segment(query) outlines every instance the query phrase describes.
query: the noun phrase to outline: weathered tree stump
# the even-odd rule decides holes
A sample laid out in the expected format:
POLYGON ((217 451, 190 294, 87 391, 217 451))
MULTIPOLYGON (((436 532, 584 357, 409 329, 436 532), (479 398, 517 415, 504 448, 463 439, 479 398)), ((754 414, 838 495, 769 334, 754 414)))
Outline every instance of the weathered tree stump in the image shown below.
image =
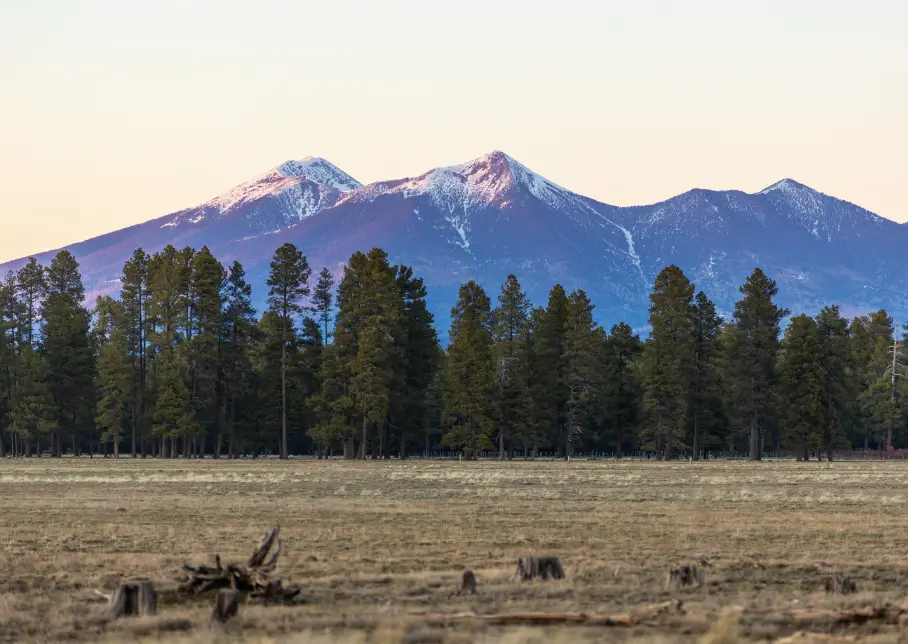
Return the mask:
POLYGON ((703 582, 703 575, 696 564, 685 564, 671 568, 668 573, 666 585, 669 590, 677 590, 685 588, 700 587, 703 582))
POLYGON ((296 598, 300 591, 299 585, 284 587, 280 578, 271 576, 276 566, 281 550, 281 543, 278 538, 279 528, 274 526, 264 536, 259 546, 245 564, 233 564, 223 565, 219 555, 215 555, 215 566, 186 564, 182 567, 188 574, 188 578, 179 586, 183 593, 200 594, 210 590, 227 588, 248 593, 249 597, 255 599, 288 601, 296 598))
POLYGON ((221 589, 217 594, 212 613, 212 621, 223 623, 236 616, 238 612, 238 595, 237 591, 230 589, 221 589))
POLYGON ((477 590, 477 582, 476 577, 472 570, 467 570, 463 572, 461 585, 460 594, 476 594, 477 590))
POLYGON ((121 584, 110 597, 106 614, 108 618, 113 620, 128 616, 152 616, 156 614, 157 604, 157 595, 152 582, 148 580, 138 580, 121 584))
POLYGON ((565 575, 563 567, 558 557, 554 556, 535 557, 529 556, 518 558, 516 574, 518 581, 526 581, 538 578, 543 580, 564 579, 565 575))
POLYGON ((846 576, 839 574, 826 580, 825 589, 828 594, 841 595, 849 595, 857 592, 857 585, 853 580, 846 576))

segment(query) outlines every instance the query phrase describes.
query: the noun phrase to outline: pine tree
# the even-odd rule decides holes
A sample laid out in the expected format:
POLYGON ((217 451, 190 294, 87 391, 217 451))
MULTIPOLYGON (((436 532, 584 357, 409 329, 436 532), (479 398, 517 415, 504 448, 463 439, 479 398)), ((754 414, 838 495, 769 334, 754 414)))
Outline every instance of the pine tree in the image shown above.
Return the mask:
POLYGON ((872 438, 880 447, 891 444, 892 431, 899 421, 899 412, 893 396, 891 368, 894 337, 893 320, 884 309, 855 320, 852 324, 851 359, 857 382, 854 407, 865 449, 872 438))
POLYGON ((718 316, 714 305, 702 291, 696 295, 693 312, 694 372, 690 396, 691 402, 689 415, 690 424, 692 459, 698 459, 701 448, 710 445, 720 443, 722 431, 726 423, 722 406, 723 393, 720 384, 720 360, 719 333, 723 324, 722 318, 718 316))
POLYGON ((595 403, 601 399, 602 381, 600 366, 602 361, 604 340, 601 330, 594 321, 592 314, 594 307, 583 290, 577 290, 569 297, 567 306, 564 343, 564 381, 568 392, 566 422, 566 433, 565 456, 569 458, 573 451, 574 444, 583 432, 583 427, 593 416, 595 403))
POLYGON ((623 456, 624 448, 637 442, 642 417, 643 403, 641 392, 642 388, 634 366, 644 351, 644 344, 627 324, 620 323, 612 327, 605 343, 605 351, 603 362, 606 413, 610 439, 619 459, 623 456))
POLYGON ((308 280, 311 273, 306 257, 292 244, 287 243, 277 249, 271 263, 269 277, 267 281, 269 288, 268 300, 269 310, 275 314, 280 322, 282 331, 281 354, 281 431, 280 454, 282 459, 288 459, 287 430, 287 353, 288 343, 292 340, 290 332, 293 326, 293 318, 303 312, 303 302, 309 294, 308 280))
MULTIPOLYGON (((225 288, 225 309, 223 315, 223 341, 222 364, 224 384, 223 406, 227 429, 228 453, 232 459, 239 456, 238 413, 243 414, 243 408, 252 408, 254 395, 250 385, 252 370, 252 354, 254 350, 256 333, 255 311, 251 303, 251 286, 246 282, 244 267, 238 262, 234 262, 230 269, 225 288)), ((215 456, 220 457, 220 440, 215 450, 215 456)))
POLYGON ((317 446, 321 456, 327 456, 328 448, 337 441, 343 444, 344 458, 351 459, 355 457, 354 443, 357 430, 353 425, 355 412, 355 405, 350 392, 350 362, 347 358, 349 354, 343 343, 336 342, 325 347, 319 371, 320 390, 311 403, 317 414, 317 421, 309 428, 309 436, 317 446))
POLYGON ((670 459, 676 449, 683 447, 687 428, 688 403, 695 366, 694 318, 695 314, 693 303, 694 287, 678 266, 671 265, 662 270, 656 278, 650 298, 650 315, 651 335, 645 346, 645 437, 649 439, 649 447, 660 452, 663 459, 670 459))
POLYGON ((348 319, 355 320, 356 350, 351 367, 351 393, 361 418, 360 458, 366 459, 369 425, 376 426, 378 440, 373 443, 373 455, 378 457, 378 442, 388 439, 382 431, 389 412, 389 401, 402 358, 400 343, 404 332, 402 323, 403 303, 396 277, 396 269, 389 265, 386 252, 374 248, 366 256, 356 252, 351 258, 349 265, 350 272, 345 271, 343 303, 351 310, 347 312, 348 319), (351 285, 351 279, 357 280, 355 285, 351 285))
POLYGON ((326 266, 319 274, 319 279, 313 290, 312 297, 312 301, 313 309, 316 313, 317 317, 316 319, 320 322, 322 335, 326 347, 330 340, 330 325, 332 313, 334 280, 332 274, 326 266))
POLYGON ((852 376, 849 367, 850 342, 847 321, 840 315, 838 305, 824 307, 815 319, 820 345, 819 350, 823 368, 823 379, 825 407, 821 444, 826 450, 828 459, 832 461, 834 449, 838 440, 844 437, 845 422, 852 410, 851 395, 853 387, 849 380, 852 376))
POLYGON ((777 419, 775 397, 777 381, 776 363, 779 347, 780 321, 790 312, 777 306, 772 300, 778 291, 775 283, 757 267, 740 288, 743 298, 735 305, 734 320, 735 324, 731 345, 733 369, 731 375, 731 407, 737 424, 748 436, 749 460, 760 460, 766 434, 772 430, 777 419))
POLYGON ((223 439, 223 430, 225 422, 222 413, 220 381, 221 361, 221 346, 223 291, 226 274, 221 264, 212 255, 207 247, 203 247, 192 259, 192 287, 194 316, 196 321, 196 332, 192 340, 194 360, 192 376, 191 393, 201 430, 215 436, 214 457, 220 456, 223 439))
POLYGON ((146 436, 142 424, 146 415, 147 371, 147 347, 149 331, 147 315, 149 292, 149 256, 141 249, 137 249, 129 260, 125 263, 121 280, 121 301, 123 306, 125 343, 131 375, 129 405, 129 422, 131 438, 131 452, 134 459, 137 455, 140 441, 146 436))
MULTIPOLYGON (((70 428, 72 435, 74 456, 78 453, 77 440, 79 430, 86 432, 92 428, 95 404, 93 386, 95 371, 94 355, 90 340, 90 316, 82 305, 84 293, 77 262, 68 251, 60 251, 45 271, 46 293, 41 313, 43 319, 41 353, 45 363, 47 387, 53 400, 56 426, 70 428)), ((52 453, 58 456, 63 452, 60 438, 55 432, 52 436, 52 453)))
POLYGON ((98 346, 97 371, 97 384, 98 400, 95 418, 95 424, 101 432, 100 440, 113 443, 114 458, 119 458, 119 444, 122 439, 124 426, 128 417, 132 379, 131 369, 128 360, 128 351, 127 334, 123 328, 127 320, 122 303, 107 297, 100 297, 96 309, 97 322, 95 330, 96 342, 98 346))
POLYGON ((148 263, 148 282, 149 290, 146 317, 149 326, 150 360, 149 373, 151 382, 149 388, 153 393, 148 415, 152 425, 152 436, 159 441, 157 451, 161 457, 176 456, 175 449, 178 428, 184 426, 177 420, 188 413, 190 404, 188 390, 184 383, 177 352, 184 311, 181 300, 181 283, 178 266, 179 252, 170 244, 151 257, 148 263), (160 406, 163 401, 167 403, 169 416, 163 415, 160 406), (174 377, 179 377, 182 385, 173 382, 174 377))
MULTIPOLYGON (((16 393, 10 418, 12 431, 23 444, 25 456, 30 456, 33 448, 36 456, 40 457, 42 452, 42 437, 54 437, 60 428, 54 400, 47 383, 47 371, 45 362, 39 352, 26 343, 19 357, 16 393)), ((51 456, 55 455, 54 443, 50 442, 51 456)))
POLYGON ((28 260, 26 265, 18 271, 15 280, 18 290, 18 298, 22 305, 20 316, 20 333, 25 341, 34 347, 37 343, 36 331, 40 318, 41 305, 45 290, 45 269, 33 257, 28 260))
POLYGON ((174 356, 174 349, 169 349, 161 358, 158 366, 157 393, 153 417, 154 421, 153 432, 162 438, 162 455, 168 455, 167 444, 169 439, 171 445, 169 452, 172 458, 176 456, 174 445, 178 437, 194 435, 198 431, 198 427, 188 390, 178 361, 174 356))
MULTIPOLYGON (((392 386, 388 429, 394 429, 399 439, 399 456, 406 459, 409 442, 420 439, 425 433, 428 403, 427 398, 429 388, 439 365, 440 350, 432 313, 428 310, 426 299, 427 292, 422 279, 414 276, 413 271, 409 266, 397 266, 396 282, 402 304, 401 315, 402 332, 398 349, 398 363, 392 386)), ((390 457, 390 437, 385 442, 386 447, 385 456, 390 457)))
POLYGON ((531 395, 534 402, 534 414, 536 418, 536 435, 547 440, 548 444, 564 457, 568 435, 566 431, 568 398, 570 393, 566 383, 565 374, 564 347, 567 317, 567 297, 562 285, 555 285, 550 293, 547 308, 538 312, 533 322, 533 354, 531 395))
POLYGON ((443 445, 463 449, 468 459, 481 451, 493 449, 490 437, 493 426, 493 399, 495 384, 492 348, 490 300, 481 287, 472 280, 460 288, 458 301, 451 313, 452 321, 449 335, 451 340, 446 359, 446 387, 444 399, 444 417, 451 428, 443 437, 443 445))
POLYGON ((810 445, 819 447, 825 443, 826 409, 823 356, 817 326, 813 319, 803 315, 794 317, 786 330, 779 370, 779 398, 784 428, 783 435, 785 443, 796 449, 799 460, 808 460, 810 445))
MULTIPOLYGON (((17 441, 11 426, 11 418, 15 401, 16 370, 18 366, 17 353, 16 314, 16 294, 14 277, 11 273, 6 282, 0 284, 0 430, 6 430, 9 440, 9 448, 14 456, 18 456, 17 441)), ((0 432, 0 457, 6 456, 6 444, 3 436, 0 432)))
POLYGON ((506 438, 512 445, 519 439, 526 450, 526 426, 534 420, 527 412, 531 403, 528 384, 530 361, 530 333, 529 318, 530 304, 515 275, 510 274, 502 286, 498 299, 499 305, 493 312, 493 352, 497 375, 496 397, 499 458, 505 458, 505 444, 506 438))

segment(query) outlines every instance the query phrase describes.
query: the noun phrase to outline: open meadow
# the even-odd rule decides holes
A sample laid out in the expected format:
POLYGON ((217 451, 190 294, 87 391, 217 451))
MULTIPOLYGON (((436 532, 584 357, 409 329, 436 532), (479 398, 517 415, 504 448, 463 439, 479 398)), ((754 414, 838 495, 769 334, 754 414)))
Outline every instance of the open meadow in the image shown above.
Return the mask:
POLYGON ((7 460, 0 463, 0 545, 4 569, 0 582, 0 641, 209 641, 390 642, 759 641, 783 638, 810 641, 805 632, 869 641, 898 641, 908 574, 908 462, 764 463, 726 462, 411 462, 114 460, 97 459, 7 460), (216 552, 226 561, 245 561, 270 525, 280 525, 283 548, 275 575, 302 586, 300 605, 245 605, 225 627, 209 624, 212 596, 185 598, 177 592, 183 563, 209 563, 216 552), (158 616, 103 623, 104 600, 95 591, 111 592, 121 580, 149 577, 159 591, 158 616), (631 625, 500 625, 456 613, 499 614, 519 611, 576 612, 599 615, 632 614, 631 625), (513 576, 518 555, 553 554, 562 558, 566 580, 517 583, 513 576), (704 585, 675 591, 664 584, 671 565, 703 560, 704 585), (855 580, 858 593, 845 596, 826 594, 825 582, 837 573, 855 580), (476 572, 478 594, 458 594, 463 569, 476 572))

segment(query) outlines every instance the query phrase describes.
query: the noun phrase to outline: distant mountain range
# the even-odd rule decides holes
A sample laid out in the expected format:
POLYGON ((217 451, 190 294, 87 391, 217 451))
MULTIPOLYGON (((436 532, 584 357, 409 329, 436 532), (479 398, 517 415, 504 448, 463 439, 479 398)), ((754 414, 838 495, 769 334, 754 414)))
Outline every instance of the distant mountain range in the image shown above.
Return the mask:
MULTIPOLYGON (((908 228, 787 178, 755 194, 695 189, 652 206, 614 207, 567 190, 537 174, 502 152, 493 152, 465 164, 432 170, 420 176, 364 185, 322 158, 289 161, 203 204, 66 247, 79 260, 89 295, 117 292, 122 265, 138 246, 153 253, 166 245, 208 247, 226 265, 236 259, 243 263, 252 281, 256 304, 262 308, 270 256, 280 244, 290 241, 306 253, 315 273, 326 265, 340 277, 343 264, 354 251, 380 247, 389 252, 392 262, 409 264, 425 279, 440 331, 445 334, 459 284, 471 278, 481 283, 494 300, 507 273, 515 273, 535 303, 544 304, 552 284, 561 283, 567 289, 584 288, 597 306, 597 319, 606 326, 623 320, 638 328, 646 325, 649 288, 661 267, 675 263, 728 315, 739 296, 738 287, 757 265, 778 282, 780 303, 795 312, 813 313, 827 303, 838 303, 849 316, 884 307, 899 319, 908 317, 905 282, 908 266, 908 228)), ((19 268, 26 258, 0 265, 1 272, 19 268)), ((36 256, 47 264, 56 250, 36 256)))

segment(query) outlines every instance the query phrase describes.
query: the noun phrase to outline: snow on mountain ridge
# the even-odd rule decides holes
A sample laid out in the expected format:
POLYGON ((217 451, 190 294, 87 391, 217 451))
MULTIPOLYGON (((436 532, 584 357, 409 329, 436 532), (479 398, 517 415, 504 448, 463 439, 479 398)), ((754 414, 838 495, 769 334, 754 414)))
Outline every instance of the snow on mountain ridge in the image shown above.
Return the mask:
POLYGON ((405 198, 427 196, 442 212, 444 217, 457 234, 456 243, 469 253, 470 247, 469 237, 471 216, 478 210, 487 207, 506 209, 518 195, 517 191, 520 187, 555 211, 588 207, 584 198, 544 178, 501 151, 494 151, 465 163, 437 168, 416 177, 395 181, 375 183, 342 196, 341 201, 372 201, 384 195, 400 195, 405 198))
POLYGON ((310 156, 300 160, 289 160, 273 169, 286 177, 303 177, 320 184, 332 187, 343 192, 360 189, 364 185, 323 158, 310 156))
MULTIPOLYGON (((326 160, 318 157, 307 157, 301 160, 290 160, 249 181, 239 185, 201 205, 198 209, 217 208, 222 214, 238 206, 272 195, 278 195, 288 190, 295 192, 303 199, 308 191, 299 188, 300 182, 307 180, 341 192, 345 192, 362 188, 362 184, 326 160)), ((307 210, 305 202, 292 209, 302 216, 307 210)), ((312 202, 311 193, 305 201, 312 202)))

